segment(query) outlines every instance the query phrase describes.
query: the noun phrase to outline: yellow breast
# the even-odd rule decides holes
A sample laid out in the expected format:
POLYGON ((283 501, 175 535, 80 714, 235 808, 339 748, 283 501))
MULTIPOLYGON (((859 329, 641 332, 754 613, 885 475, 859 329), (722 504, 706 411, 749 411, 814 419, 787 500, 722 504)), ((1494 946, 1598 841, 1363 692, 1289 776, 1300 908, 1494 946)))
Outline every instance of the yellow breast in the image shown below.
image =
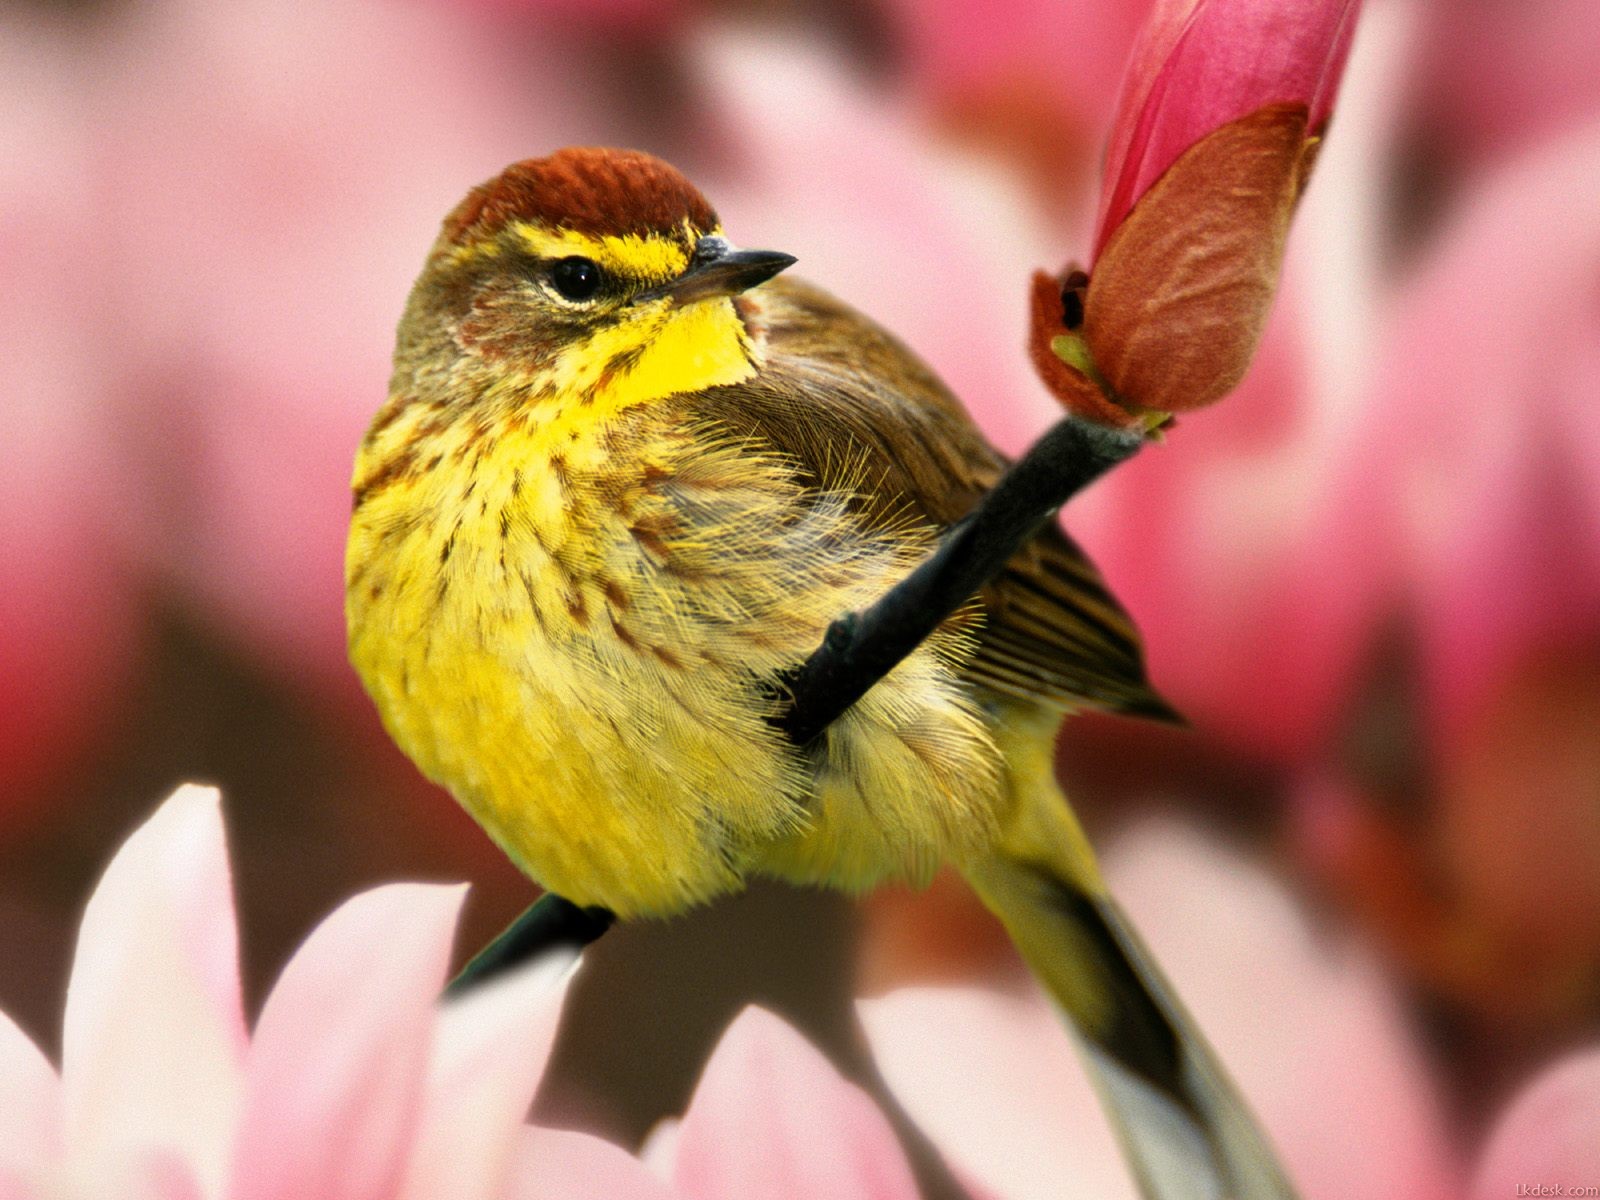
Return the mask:
POLYGON ((375 449, 357 471, 357 498, 346 563, 350 655, 394 738, 428 776, 447 787, 533 878, 577 903, 603 905, 624 916, 675 911, 736 887, 751 869, 855 888, 892 876, 921 876, 954 850, 989 836, 995 802, 994 747, 950 669, 964 649, 948 636, 904 662, 808 755, 790 748, 768 723, 778 701, 771 682, 815 648, 832 618, 876 599, 924 552, 927 531, 864 532, 840 495, 809 495, 780 462, 678 419, 662 404, 587 423, 567 414, 479 431, 472 421, 417 405, 380 419, 379 442, 425 446, 402 471, 375 449))

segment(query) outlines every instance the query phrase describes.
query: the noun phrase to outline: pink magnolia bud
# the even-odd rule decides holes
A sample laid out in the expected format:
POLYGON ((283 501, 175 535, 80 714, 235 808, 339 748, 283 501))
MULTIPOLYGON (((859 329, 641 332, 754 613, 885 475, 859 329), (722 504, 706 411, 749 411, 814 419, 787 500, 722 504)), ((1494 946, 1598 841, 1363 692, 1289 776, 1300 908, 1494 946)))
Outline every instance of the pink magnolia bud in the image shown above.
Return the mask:
POLYGON ((1089 418, 1121 425, 1158 424, 1161 415, 1214 402, 1238 384, 1250 362, 1276 286, 1290 217, 1306 182, 1336 94, 1361 0, 1160 0, 1132 55, 1113 126, 1090 273, 1070 268, 1054 280, 1035 278, 1032 352, 1036 364, 1066 406, 1089 418))

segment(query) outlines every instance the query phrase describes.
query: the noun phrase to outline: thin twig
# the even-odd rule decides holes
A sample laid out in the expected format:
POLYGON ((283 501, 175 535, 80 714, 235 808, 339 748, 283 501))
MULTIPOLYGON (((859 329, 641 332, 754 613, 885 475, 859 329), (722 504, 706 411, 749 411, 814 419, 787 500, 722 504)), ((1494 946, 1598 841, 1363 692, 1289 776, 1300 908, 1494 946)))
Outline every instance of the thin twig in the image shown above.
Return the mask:
POLYGON ((1047 523, 1067 499, 1138 450, 1143 434, 1119 431, 1070 416, 1053 427, 1018 460, 968 515, 951 527, 934 553, 867 610, 835 620, 819 648, 787 681, 792 703, 777 723, 796 745, 807 745, 929 636, 945 620, 999 574, 1011 557, 1047 523))
MULTIPOLYGON (((1006 563, 1072 496, 1136 452, 1145 440, 1142 432, 1117 430, 1070 416, 1053 427, 1018 460, 967 516, 951 527, 934 553, 869 609, 839 618, 830 627, 821 646, 784 683, 792 702, 776 723, 795 745, 807 745, 928 637, 938 626, 1002 571, 1006 563)), ((552 893, 540 898, 469 962, 448 988, 449 995, 459 993, 556 946, 585 947, 606 932, 615 918, 604 909, 579 907, 552 893)))

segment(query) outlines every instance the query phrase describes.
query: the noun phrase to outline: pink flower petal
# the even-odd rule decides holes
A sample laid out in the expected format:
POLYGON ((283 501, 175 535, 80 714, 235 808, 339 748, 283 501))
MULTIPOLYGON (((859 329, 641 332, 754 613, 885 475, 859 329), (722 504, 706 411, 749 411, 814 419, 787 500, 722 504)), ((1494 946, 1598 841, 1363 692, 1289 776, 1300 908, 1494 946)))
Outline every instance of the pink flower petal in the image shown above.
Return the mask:
POLYGON ((96 219, 90 184, 93 161, 90 128, 74 98, 86 74, 67 26, 36 7, 4 6, 0 19, 0 220, 0 360, 4 361, 4 398, 0 402, 0 552, 5 578, 0 594, 0 818, 6 821, 46 791, 45 783, 96 734, 140 642, 132 582, 114 547, 111 528, 130 497, 126 459, 104 410, 104 390, 115 371, 115 304, 103 282, 106 225, 96 219))
POLYGON ((1159 0, 1133 53, 1119 102, 1108 155, 1095 248, 1096 256, 1135 203, 1181 154, 1208 133, 1274 102, 1306 104, 1313 129, 1329 115, 1354 29, 1359 0, 1313 0, 1287 5, 1278 0, 1159 0))
POLYGON ((238 987, 237 940, 229 870, 217 791, 188 785, 180 789, 122 846, 91 897, 82 923, 68 991, 63 1034, 63 1096, 67 1150, 76 1163, 112 1163, 142 1150, 165 1150, 189 1160, 213 1183, 219 1179, 236 1104, 245 1034, 238 987))
POLYGON ((206 1192, 194 1175, 192 1165, 176 1155, 158 1153, 143 1156, 119 1177, 90 1182, 87 1186, 76 1181, 77 1186, 69 1192, 93 1200, 114 1196, 118 1200, 205 1200, 206 1192))
POLYGON ((1352 452, 1367 414, 1326 394, 1319 379, 1311 378, 1307 326, 1312 314, 1292 276, 1272 316, 1251 373, 1227 402, 1183 422, 1167 444, 1149 447, 1073 504, 1066 521, 1144 632, 1150 675, 1173 703, 1207 734, 1279 760, 1297 761, 1322 744, 1358 668, 1361 640, 1380 601, 1392 532, 1352 452))
POLYGON ((776 1200, 827 1197, 831 1200, 916 1198, 918 1192, 898 1141, 884 1116, 860 1089, 844 1080, 810 1044, 778 1017, 753 1006, 737 1017, 708 1063, 679 1131, 675 1177, 679 1190, 695 1200, 776 1200))
POLYGON ((1368 956, 1346 936, 1319 935, 1280 885, 1261 868, 1221 843, 1172 823, 1135 830, 1114 846, 1106 861, 1110 884, 1274 1139, 1305 1200, 1446 1200, 1460 1192, 1436 1095, 1396 994, 1368 956))
POLYGON ((1379 166, 1393 155, 1398 100, 1414 50, 1413 22, 1391 4, 1365 11, 1340 104, 1338 135, 1327 144, 1297 216, 1280 292, 1252 370, 1227 402, 1181 423, 1167 445, 1151 446, 1071 504, 1066 521, 1141 626, 1153 680, 1197 728, 1255 754, 1295 763, 1324 745, 1365 659, 1368 637, 1401 570, 1390 485, 1374 467, 1373 430, 1392 435, 1393 400, 1370 387, 1371 360, 1379 324, 1383 177, 1379 166))
POLYGON ((858 1007, 875 1058, 895 1094, 960 1177, 974 1179, 1005 1200, 1056 1200, 1071 1195, 1101 1200, 1133 1200, 1137 1194, 1066 1029, 1056 1011, 1031 989, 1022 996, 966 987, 901 988, 882 997, 860 1001, 858 1007))
POLYGON ((557 28, 578 27, 631 41, 647 39, 669 39, 688 15, 688 0, 446 0, 448 5, 506 21, 544 19, 557 28))
POLYGON ((417 1131, 403 1195, 410 1200, 493 1200, 501 1196, 514 1148, 552 1045, 573 961, 573 955, 556 951, 512 976, 442 1006, 428 1074, 427 1097, 417 1131))
POLYGON ((637 1158, 663 1179, 670 1178, 677 1155, 678 1136, 681 1126, 681 1117, 666 1117, 661 1119, 651 1128, 639 1149, 637 1158))
POLYGON ((354 686, 344 662, 341 567, 353 446, 384 395, 396 318, 443 215, 468 186, 518 158, 598 134, 597 119, 573 108, 567 74, 579 68, 561 55, 545 54, 530 72, 524 40, 429 5, 330 0, 310 5, 259 4, 251 0, 172 0, 148 7, 104 39, 99 85, 91 96, 98 179, 92 212, 112 204, 120 216, 102 266, 137 303, 120 304, 132 361, 124 369, 129 424, 148 432, 136 442, 146 519, 138 553, 198 597, 226 633, 248 637, 266 665, 303 683, 354 686))
POLYGON ((401 1185, 421 1103, 436 1001, 448 963, 451 939, 465 888, 396 883, 355 896, 322 922, 286 966, 261 1013, 247 1063, 248 1076, 233 1163, 231 1200, 378 1200, 394 1196, 401 1185))
POLYGON ((1597 678, 1591 664, 1600 638, 1600 306, 1600 212, 1586 201, 1600 172, 1600 121, 1592 121, 1499 168, 1460 198, 1397 295, 1370 384, 1373 419, 1352 456, 1373 489, 1391 491, 1399 520, 1405 611, 1419 665, 1416 699, 1436 794, 1429 809, 1430 891, 1400 892, 1369 911, 1387 923, 1408 963, 1461 1001, 1504 1020, 1570 1021, 1581 1005, 1600 927, 1600 833, 1595 813, 1597 678), (1458 923, 1449 948, 1424 949, 1413 935, 1418 921, 1458 923), (1497 263, 1491 289, 1482 287, 1484 262, 1497 263))
POLYGON ((1065 129, 1084 138, 1099 129, 1120 85, 1126 55, 1145 13, 1148 0, 1103 0, 1092 4, 1026 0, 891 0, 887 12, 921 87, 951 107, 993 96, 1036 95, 1040 108, 1066 118, 1065 129), (1070 69, 1063 69, 1063 47, 1070 47, 1070 69))
POLYGON ((1422 4, 1428 26, 1414 70, 1416 81, 1413 113, 1419 109, 1431 156, 1457 156, 1471 160, 1471 166, 1498 160, 1539 142, 1551 133, 1584 123, 1600 112, 1600 38, 1595 35, 1596 12, 1592 0, 1474 0, 1470 3, 1422 4))
POLYGON ((602 1197, 620 1200, 673 1200, 678 1194, 640 1161, 618 1147, 586 1133, 528 1127, 523 1133, 510 1185, 506 1194, 507 1200, 595 1200, 602 1197))
POLYGON ((22 1178, 59 1155, 62 1148, 62 1110, 59 1080, 49 1062, 22 1030, 5 1014, 0 1011, 0 1179, 12 1171, 22 1178))
POLYGON ((716 110, 728 120, 736 170, 699 180, 735 241, 794 252, 804 277, 861 308, 929 361, 1004 450, 1019 451, 1060 414, 1018 349, 1027 339, 1026 310, 1018 301, 1016 281, 1053 255, 1017 179, 931 143, 910 111, 844 72, 836 57, 803 42, 722 32, 700 35, 694 53, 716 110), (805 110, 807 121, 790 119, 805 110))
POLYGON ((1413 569, 1421 595, 1427 711, 1446 740, 1459 736, 1473 709, 1500 683, 1504 670, 1531 651, 1565 650, 1591 639, 1600 624, 1600 450, 1593 413, 1600 402, 1600 310, 1593 283, 1600 268, 1600 213, 1583 201, 1600 175, 1600 122, 1591 122, 1501 170, 1462 205, 1401 295, 1375 378, 1384 389, 1403 379, 1405 420, 1373 429, 1369 458, 1401 479, 1413 569), (1486 253, 1498 263, 1492 290, 1479 287, 1486 253))
MULTIPOLYGON (((1188 829, 1164 825, 1136 830, 1114 845, 1106 861, 1111 884, 1266 1127, 1306 1200, 1445 1200, 1460 1193, 1437 1100, 1395 996, 1372 964, 1349 941, 1321 941, 1281 887, 1252 862, 1188 829)), ((1017 998, 956 988, 898 991, 860 1005, 870 1042, 891 1087, 957 1168, 1009 1200, 1051 1200, 1066 1195, 1125 1198, 1137 1195, 1063 1027, 1043 995, 1032 988, 1017 998)))
POLYGON ((1474 1200, 1491 1200, 1518 1195, 1517 1185, 1592 1187, 1600 1183, 1600 1048, 1593 1047, 1564 1059, 1538 1077, 1512 1102, 1491 1136, 1472 1191, 1474 1200))

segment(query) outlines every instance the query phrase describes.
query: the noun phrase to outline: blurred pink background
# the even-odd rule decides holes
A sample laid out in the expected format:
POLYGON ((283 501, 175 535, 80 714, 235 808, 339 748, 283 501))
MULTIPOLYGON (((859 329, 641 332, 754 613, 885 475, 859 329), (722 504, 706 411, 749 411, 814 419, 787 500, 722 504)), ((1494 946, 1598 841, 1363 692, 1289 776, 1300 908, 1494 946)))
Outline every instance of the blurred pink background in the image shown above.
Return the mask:
MULTIPOLYGON (((400 876, 473 881, 461 955, 489 937, 534 894, 465 818, 389 746, 343 658, 341 558, 352 450, 384 391, 395 318, 439 220, 464 190, 511 161, 571 143, 631 144, 669 157, 702 185, 737 241, 796 253, 802 272, 871 312, 932 361, 1004 449, 1019 451, 1056 413, 1022 352, 1028 272, 1086 254, 1098 158, 1124 58, 1149 0, 610 0, 23 0, 0 11, 0 1006, 50 1048, 79 910, 115 845, 181 779, 220 783, 233 845, 248 987, 256 997, 315 918, 362 884, 400 876)), ((1066 517, 1145 630, 1153 677, 1193 724, 1184 732, 1085 718, 1062 737, 1062 772, 1099 841, 1131 856, 1152 829, 1184 828, 1177 881, 1235 862, 1274 881, 1315 936, 1351 950, 1382 999, 1390 1070, 1414 1073, 1439 1145, 1476 1146, 1520 1086, 1600 1033, 1600 162, 1600 48, 1591 0, 1368 0, 1339 111, 1293 235, 1284 286, 1255 369, 1236 396, 1196 416, 1072 506, 1066 517)), ((693 919, 611 935, 573 1001, 545 1106, 630 1138, 686 1096, 705 1048, 741 1001, 756 997, 848 1051, 847 996, 954 978, 1011 988, 1018 972, 997 929, 953 881, 872 899, 859 922, 845 901, 767 889, 693 919)), ((1224 994, 1207 1002, 1249 1061, 1248 1024, 1224 994)), ((1297 1025, 1298 1047, 1338 1025, 1297 1025)), ((1161 887, 1128 866, 1158 910, 1161 887)))

